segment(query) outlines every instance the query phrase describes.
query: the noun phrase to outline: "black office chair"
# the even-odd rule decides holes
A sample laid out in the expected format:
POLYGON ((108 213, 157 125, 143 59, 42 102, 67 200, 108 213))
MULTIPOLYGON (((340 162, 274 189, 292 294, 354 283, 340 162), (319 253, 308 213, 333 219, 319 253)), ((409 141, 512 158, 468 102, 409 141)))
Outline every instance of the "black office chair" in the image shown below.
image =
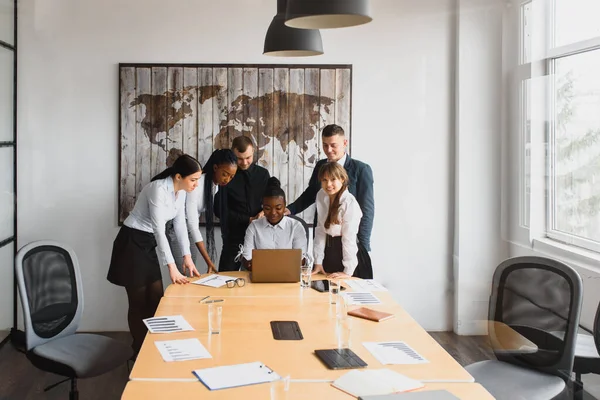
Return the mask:
POLYGON ((467 371, 498 400, 509 399, 543 400, 564 398, 568 397, 574 358, 576 333, 579 323, 582 295, 582 282, 578 273, 567 265, 555 260, 539 257, 517 257, 505 261, 498 266, 494 274, 490 303, 488 327, 490 341, 497 360, 483 361, 466 366, 467 371), (565 332, 564 339, 555 335, 556 331, 565 332))
POLYGON ((74 251, 66 246, 52 241, 37 241, 29 244, 20 249, 15 260, 15 269, 23 311, 26 341, 26 356, 38 369, 68 378, 47 387, 45 391, 49 390, 66 381, 71 380, 70 400, 78 400, 77 379, 98 376, 126 363, 133 353, 131 347, 124 343, 102 335, 76 333, 84 307, 82 285, 78 262, 74 251))
POLYGON ((294 219, 298 221, 302 224, 306 234, 307 244, 309 243, 309 227, 307 223, 300 217, 296 215, 288 215, 288 217, 294 219))
POLYGON ((600 374, 600 305, 599 303, 596 313, 593 326, 593 330, 591 331, 583 327, 579 327, 588 333, 579 333, 576 338, 575 355, 573 371, 576 377, 576 398, 582 398, 583 392, 583 383, 581 379, 581 375, 588 374, 600 374))

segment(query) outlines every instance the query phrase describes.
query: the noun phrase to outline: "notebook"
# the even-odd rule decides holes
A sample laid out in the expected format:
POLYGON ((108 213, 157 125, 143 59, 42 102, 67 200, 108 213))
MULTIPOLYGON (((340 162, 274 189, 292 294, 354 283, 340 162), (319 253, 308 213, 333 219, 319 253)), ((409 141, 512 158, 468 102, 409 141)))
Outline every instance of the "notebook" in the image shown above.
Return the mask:
POLYGON ((425 391, 404 393, 400 393, 384 395, 373 395, 361 396, 357 398, 360 400, 459 400, 459 398, 455 396, 451 393, 445 390, 435 390, 431 391, 425 391))
POLYGON ((394 317, 394 314, 378 311, 365 307, 361 307, 356 309, 348 311, 348 315, 349 315, 369 320, 379 322, 389 319, 394 317))
POLYGON ((412 379, 394 371, 387 369, 370 369, 366 370, 353 370, 343 375, 332 383, 333 386, 355 397, 373 395, 384 395, 415 390, 425 386, 422 382, 412 379))
POLYGON ((259 361, 250 363, 216 367, 197 370, 192 371, 195 376, 210 390, 215 390, 271 382, 282 378, 279 375, 259 361))

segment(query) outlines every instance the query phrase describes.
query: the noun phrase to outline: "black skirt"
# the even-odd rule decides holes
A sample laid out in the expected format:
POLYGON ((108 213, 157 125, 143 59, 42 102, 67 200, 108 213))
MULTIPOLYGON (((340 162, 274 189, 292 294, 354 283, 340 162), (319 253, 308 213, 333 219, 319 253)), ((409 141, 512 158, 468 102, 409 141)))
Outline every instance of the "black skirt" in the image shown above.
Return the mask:
POLYGON ((162 279, 156 248, 157 244, 153 234, 128 227, 123 225, 114 241, 110 265, 107 278, 112 283, 119 286, 130 287, 135 288, 148 285, 154 282, 162 279))
MULTIPOLYGON (((340 236, 333 237, 327 234, 324 254, 323 267, 326 273, 343 272, 344 270, 343 260, 342 237, 340 236)), ((357 256, 358 260, 358 264, 353 274, 354 277, 365 279, 373 279, 373 271, 370 257, 364 246, 359 241, 357 256)))

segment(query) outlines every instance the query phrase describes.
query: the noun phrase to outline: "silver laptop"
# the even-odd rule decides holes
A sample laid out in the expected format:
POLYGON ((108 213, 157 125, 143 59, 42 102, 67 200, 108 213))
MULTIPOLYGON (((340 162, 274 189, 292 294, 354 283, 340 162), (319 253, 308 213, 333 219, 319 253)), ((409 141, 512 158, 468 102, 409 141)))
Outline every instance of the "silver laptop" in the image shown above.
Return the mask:
POLYGON ((302 257, 302 249, 252 249, 252 269, 250 278, 253 283, 295 283, 300 281, 300 269, 302 257))

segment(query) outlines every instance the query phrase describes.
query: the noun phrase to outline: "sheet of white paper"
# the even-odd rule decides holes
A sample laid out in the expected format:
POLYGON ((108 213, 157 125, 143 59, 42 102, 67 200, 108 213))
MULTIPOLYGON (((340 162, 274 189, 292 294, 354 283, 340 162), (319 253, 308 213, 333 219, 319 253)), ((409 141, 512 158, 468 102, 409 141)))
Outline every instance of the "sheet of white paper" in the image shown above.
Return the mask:
POLYGON ((207 286, 217 288, 225 285, 227 281, 235 279, 229 276, 219 275, 214 274, 197 280, 192 282, 194 284, 207 286))
POLYGON ((360 396, 383 395, 413 390, 425 386, 422 382, 407 377, 399 373, 386 369, 374 369, 370 370, 353 370, 343 375, 333 382, 333 386, 356 397, 360 396))
POLYGON ((194 330, 190 324, 185 320, 183 316, 179 315, 173 316, 165 316, 149 318, 143 320, 148 329, 151 333, 168 333, 188 331, 192 331, 194 330))
POLYGON ((260 362, 252 362, 252 363, 215 367, 192 371, 198 378, 205 385, 211 390, 242 386, 268 382, 280 379, 279 375, 260 362))
POLYGON ((351 289, 355 291, 363 292, 384 291, 388 290, 375 280, 369 279, 358 279, 354 280, 344 280, 344 283, 351 289))
POLYGON ((348 305, 370 305, 381 304, 381 302, 375 295, 370 292, 350 292, 342 294, 346 299, 348 305))
POLYGON ((192 360, 195 359, 212 358, 211 355, 197 338, 178 340, 164 341, 156 341, 155 344, 164 360, 167 362, 192 360))
POLYGON ((425 358, 404 342, 400 341, 396 341, 394 342, 363 342, 363 344, 371 353, 375 358, 383 364, 415 364, 430 363, 425 358))

